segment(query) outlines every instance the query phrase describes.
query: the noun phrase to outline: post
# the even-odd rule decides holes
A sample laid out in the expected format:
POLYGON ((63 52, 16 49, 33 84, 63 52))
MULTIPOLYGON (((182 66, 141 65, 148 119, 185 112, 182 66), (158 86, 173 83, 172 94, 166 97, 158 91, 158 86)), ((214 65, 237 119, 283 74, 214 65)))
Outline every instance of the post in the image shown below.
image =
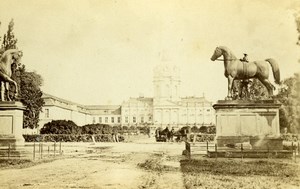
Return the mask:
POLYGON ((243 159, 243 143, 241 143, 241 162, 243 159))
POLYGON ((215 144, 215 155, 216 153, 215 157, 217 161, 217 144, 215 144))
POLYGON ((267 144, 268 156, 268 160, 270 155, 269 150, 269 145, 267 144))
POLYGON ((9 142, 8 151, 8 159, 10 159, 10 154, 11 148, 11 144, 9 142))
POLYGON ((209 151, 208 146, 208 140, 206 143, 207 147, 206 145, 207 149, 207 155, 209 151))
POLYGON ((293 145, 294 147, 294 142, 292 142, 292 162, 293 160, 294 152, 293 145))
POLYGON ((40 159, 41 159, 41 142, 39 140, 39 147, 38 147, 40 159))
POLYGON ((59 150, 60 156, 62 154, 61 151, 61 140, 60 142, 59 150))
POLYGON ((300 154, 299 143, 298 141, 298 156, 300 154))
POLYGON ((48 144, 48 156, 50 152, 50 146, 48 144))
POLYGON ((33 147, 33 160, 35 160, 35 142, 34 140, 33 147))
POLYGON ((54 158, 56 155, 56 141, 54 141, 54 158))
POLYGON ((41 142, 41 159, 43 159, 43 142, 41 142))

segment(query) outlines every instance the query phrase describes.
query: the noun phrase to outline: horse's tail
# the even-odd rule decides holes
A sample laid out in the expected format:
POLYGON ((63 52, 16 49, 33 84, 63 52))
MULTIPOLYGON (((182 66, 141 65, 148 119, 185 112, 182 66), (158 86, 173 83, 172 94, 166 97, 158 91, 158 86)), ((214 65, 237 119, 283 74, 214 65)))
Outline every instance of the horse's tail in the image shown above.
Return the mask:
POLYGON ((265 60, 268 62, 269 62, 272 68, 274 79, 275 77, 275 82, 276 84, 280 84, 280 73, 278 64, 274 59, 270 58, 265 60))

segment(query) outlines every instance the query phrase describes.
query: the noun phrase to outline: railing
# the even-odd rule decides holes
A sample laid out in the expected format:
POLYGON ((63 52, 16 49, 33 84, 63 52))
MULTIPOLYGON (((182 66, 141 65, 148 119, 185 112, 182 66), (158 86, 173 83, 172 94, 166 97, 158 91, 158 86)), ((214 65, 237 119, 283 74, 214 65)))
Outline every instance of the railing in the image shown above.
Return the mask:
POLYGON ((61 142, 57 143, 55 142, 49 143, 41 142, 37 143, 35 142, 31 144, 27 144, 24 146, 15 146, 12 144, 8 144, 5 146, 1 146, 0 149, 0 159, 30 159, 35 160, 40 159, 51 158, 62 155, 63 153, 62 146, 61 142))

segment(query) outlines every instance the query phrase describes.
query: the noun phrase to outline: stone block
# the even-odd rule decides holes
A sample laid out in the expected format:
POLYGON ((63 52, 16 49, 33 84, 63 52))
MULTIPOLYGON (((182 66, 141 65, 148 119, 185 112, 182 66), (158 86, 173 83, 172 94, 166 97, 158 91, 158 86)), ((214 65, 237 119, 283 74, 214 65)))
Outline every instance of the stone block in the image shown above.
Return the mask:
POLYGON ((280 140, 274 140, 280 138, 279 119, 279 108, 281 105, 276 103, 272 100, 250 101, 243 101, 233 100, 231 101, 219 101, 215 104, 213 106, 216 111, 216 137, 218 146, 223 146, 227 144, 241 143, 246 142, 250 142, 250 138, 259 136, 272 138, 268 143, 271 146, 275 148, 279 147, 280 140), (272 141, 277 144, 271 145, 272 141))
POLYGON ((23 123, 23 112, 26 108, 19 102, 0 102, 0 145, 2 146, 6 146, 10 144, 13 146, 17 146, 24 145, 24 139, 22 135, 23 123))

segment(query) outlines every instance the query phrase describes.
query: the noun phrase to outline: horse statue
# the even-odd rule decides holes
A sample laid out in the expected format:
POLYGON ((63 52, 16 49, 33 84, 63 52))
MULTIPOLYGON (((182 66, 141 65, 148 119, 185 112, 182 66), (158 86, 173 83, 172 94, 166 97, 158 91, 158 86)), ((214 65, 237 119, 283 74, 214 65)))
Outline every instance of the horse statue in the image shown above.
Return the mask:
POLYGON ((22 51, 15 49, 10 49, 8 50, 7 50, 1 55, 0 60, 0 71, 1 91, 1 101, 5 101, 7 98, 7 101, 11 101, 11 99, 9 93, 9 85, 10 83, 14 85, 15 89, 14 97, 17 97, 18 95, 18 86, 16 82, 11 78, 12 74, 12 64, 16 64, 16 60, 17 62, 22 56, 22 51))
POLYGON ((211 58, 212 61, 219 60, 216 58, 223 56, 224 65, 225 69, 225 76, 228 80, 228 94, 226 100, 232 100, 232 94, 233 84, 234 80, 243 80, 247 79, 256 78, 265 86, 268 92, 269 97, 273 96, 273 91, 275 88, 268 79, 269 75, 269 64, 271 65, 276 84, 280 84, 280 73, 279 68, 277 63, 274 59, 270 58, 263 61, 254 61, 247 63, 243 62, 234 55, 231 50, 224 46, 220 46, 215 49, 214 53, 211 58))

